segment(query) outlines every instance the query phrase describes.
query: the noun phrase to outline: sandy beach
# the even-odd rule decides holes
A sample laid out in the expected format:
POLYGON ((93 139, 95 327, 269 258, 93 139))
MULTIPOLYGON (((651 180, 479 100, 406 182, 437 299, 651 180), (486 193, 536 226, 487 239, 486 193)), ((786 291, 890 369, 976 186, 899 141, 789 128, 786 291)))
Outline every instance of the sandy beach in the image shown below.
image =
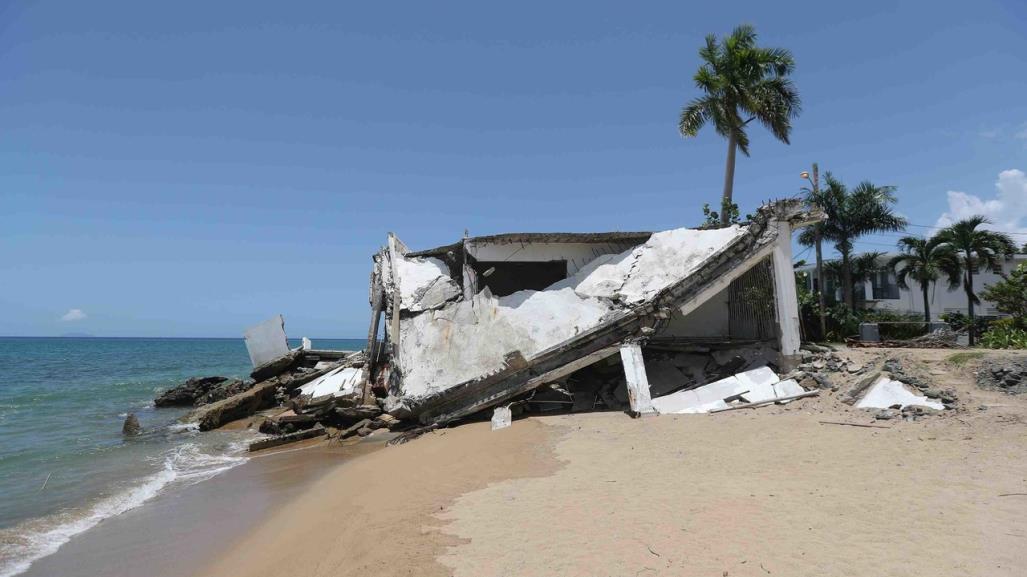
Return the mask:
POLYGON ((1027 569, 1027 458, 1027 401, 969 385, 964 370, 943 363, 948 350, 924 353, 944 385, 956 384, 964 409, 916 421, 874 421, 867 413, 840 403, 833 395, 753 411, 631 419, 617 412, 523 418, 507 429, 491 433, 486 422, 433 432, 404 445, 376 451, 326 473, 287 504, 268 515, 195 574, 199 576, 344 575, 753 575, 1022 575, 1027 569), (873 425, 864 427, 829 424, 824 421, 873 425))

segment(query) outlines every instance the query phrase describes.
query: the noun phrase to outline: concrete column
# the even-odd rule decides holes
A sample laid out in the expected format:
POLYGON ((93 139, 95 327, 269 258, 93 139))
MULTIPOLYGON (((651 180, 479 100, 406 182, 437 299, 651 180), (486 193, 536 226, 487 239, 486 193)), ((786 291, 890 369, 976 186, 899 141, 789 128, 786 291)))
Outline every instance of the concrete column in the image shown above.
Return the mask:
POLYGON ((782 371, 788 371, 797 366, 799 359, 800 334, 799 313, 793 266, 791 245, 792 233, 791 225, 786 221, 777 221, 778 233, 773 252, 774 292, 779 332, 780 360, 779 364, 782 371))
POLYGON ((657 413, 652 404, 647 376, 641 348, 639 344, 635 342, 621 344, 620 351, 622 362, 624 368, 631 411, 635 416, 654 415, 657 413))

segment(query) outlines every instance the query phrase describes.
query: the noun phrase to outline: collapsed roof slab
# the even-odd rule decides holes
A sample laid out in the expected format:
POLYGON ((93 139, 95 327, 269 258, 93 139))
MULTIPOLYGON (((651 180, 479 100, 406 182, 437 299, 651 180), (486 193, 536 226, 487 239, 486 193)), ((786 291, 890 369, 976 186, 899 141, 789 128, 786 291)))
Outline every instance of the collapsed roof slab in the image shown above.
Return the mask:
POLYGON ((680 229, 656 234, 646 243, 619 255, 598 259, 574 276, 543 291, 524 291, 531 295, 513 294, 521 301, 510 307, 485 292, 468 301, 448 304, 440 309, 403 319, 398 336, 402 340, 394 374, 399 378, 391 408, 417 415, 423 423, 439 423, 459 418, 504 401, 566 374, 566 368, 608 356, 623 342, 652 334, 669 316, 671 309, 693 310, 772 252, 778 244, 790 243, 790 229, 818 219, 795 201, 780 201, 762 207, 751 225, 710 231, 680 229), (511 322, 520 306, 536 300, 544 311, 550 299, 563 299, 559 316, 537 318, 530 315, 521 322, 511 322), (577 315, 578 324, 567 323, 566 314, 577 315), (508 363, 510 354, 514 354, 524 362, 508 363), (778 238, 785 230, 788 236, 778 243, 778 238))

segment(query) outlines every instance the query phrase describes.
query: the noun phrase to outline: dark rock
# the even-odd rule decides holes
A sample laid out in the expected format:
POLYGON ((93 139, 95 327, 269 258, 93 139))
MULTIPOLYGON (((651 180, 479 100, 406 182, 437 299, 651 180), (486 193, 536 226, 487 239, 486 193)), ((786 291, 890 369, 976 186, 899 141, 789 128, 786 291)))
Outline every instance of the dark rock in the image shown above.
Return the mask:
POLYGON ((370 435, 373 431, 374 430, 368 427, 363 427, 357 430, 357 435, 361 437, 365 437, 370 435))
POLYGON ((371 419, 364 419, 343 430, 339 434, 339 438, 344 439, 352 436, 358 433, 358 431, 368 427, 371 423, 371 419))
POLYGON ((888 420, 896 418, 902 415, 899 410, 891 409, 883 409, 879 411, 875 414, 875 419, 882 420, 888 420))
POLYGON ((249 447, 249 451, 255 451, 298 441, 323 435, 327 432, 322 425, 318 424, 312 428, 262 440, 251 443, 249 447))
POLYGON ((333 410, 340 420, 347 426, 364 419, 373 419, 382 414, 382 410, 377 405, 363 405, 354 407, 337 407, 333 410))
POLYGON ((142 432, 142 428, 138 419, 134 413, 129 413, 124 420, 122 431, 123 435, 128 436, 136 436, 142 432))
POLYGON ((155 407, 190 406, 200 406, 221 400, 242 392, 251 387, 252 383, 220 376, 192 378, 166 391, 154 400, 155 407))

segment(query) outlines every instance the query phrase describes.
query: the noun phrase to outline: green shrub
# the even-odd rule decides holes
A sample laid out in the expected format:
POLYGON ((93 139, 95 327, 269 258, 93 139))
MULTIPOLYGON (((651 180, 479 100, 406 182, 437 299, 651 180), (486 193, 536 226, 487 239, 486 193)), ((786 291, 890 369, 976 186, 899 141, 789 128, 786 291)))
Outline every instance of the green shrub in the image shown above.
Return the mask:
POLYGON ((993 321, 990 325, 989 329, 981 336, 980 343, 982 347, 997 349, 1023 349, 1027 348, 1027 330, 1017 328, 1015 319, 1009 318, 1003 318, 993 321))

